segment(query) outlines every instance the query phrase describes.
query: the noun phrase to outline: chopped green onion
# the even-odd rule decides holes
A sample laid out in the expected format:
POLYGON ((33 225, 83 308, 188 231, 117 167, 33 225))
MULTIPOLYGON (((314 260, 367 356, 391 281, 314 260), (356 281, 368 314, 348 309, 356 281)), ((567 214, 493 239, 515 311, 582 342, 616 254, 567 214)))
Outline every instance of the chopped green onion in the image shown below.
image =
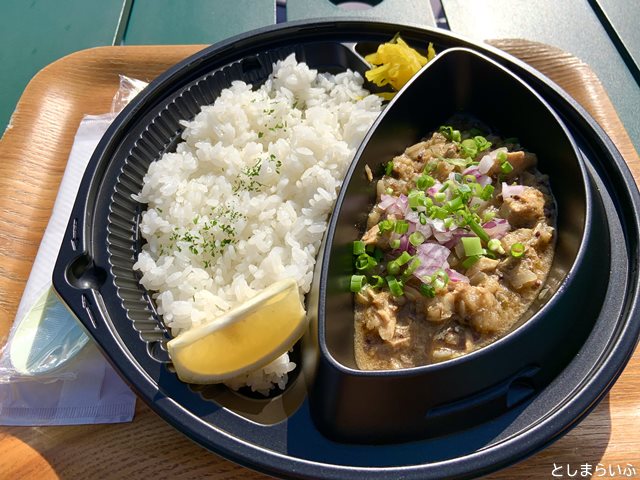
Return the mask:
POLYGON ((459 167, 465 168, 467 167, 469 163, 469 159, 459 158, 448 158, 440 157, 439 159, 448 163, 459 167))
POLYGON ((447 218, 449 216, 449 212, 445 209, 441 207, 433 207, 430 212, 432 218, 437 218, 443 220, 447 218))
POLYGON ((445 208, 450 211, 455 211, 460 209, 464 206, 463 205, 462 197, 457 197, 445 203, 445 208))
POLYGON ((451 227, 454 222, 454 218, 450 217, 448 217, 444 219, 444 224, 445 228, 449 229, 451 227))
POLYGON ((438 269, 432 276, 432 282, 433 287, 437 290, 442 288, 447 285, 449 281, 449 277, 443 269, 438 269))
POLYGON ((463 245, 465 254, 468 257, 481 255, 483 252, 482 244, 480 238, 476 237, 462 237, 461 241, 463 245))
POLYGON ((387 263, 387 272, 393 275, 397 275, 399 273, 400 269, 400 264, 396 261, 398 260, 394 260, 387 263))
POLYGON ((438 202, 443 202, 446 198, 446 194, 443 192, 439 192, 434 195, 434 200, 438 202))
POLYGON ((402 296, 404 292, 403 289, 402 283, 392 276, 386 276, 386 280, 389 287, 392 295, 397 296, 402 296))
POLYGON ((353 275, 351 276, 350 285, 350 291, 354 293, 356 293, 360 291, 363 287, 365 283, 366 277, 363 275, 353 275))
POLYGON ((378 227, 381 234, 384 234, 385 232, 392 231, 394 228, 394 221, 387 219, 385 219, 378 224, 378 227))
POLYGON ((482 241, 487 242, 491 239, 483 227, 479 224, 469 215, 466 219, 466 221, 471 230, 479 237, 482 241))
POLYGON ((416 180, 416 184, 417 188, 421 190, 425 190, 429 188, 435 184, 435 179, 432 177, 428 175, 423 174, 416 180))
POLYGON ((450 140, 452 136, 453 128, 454 127, 448 126, 443 125, 439 127, 438 132, 442 134, 448 139, 450 140))
POLYGON ((436 179, 431 176, 432 175, 427 175, 423 174, 422 176, 427 180, 427 188, 432 187, 436 184, 436 179))
POLYGON ((501 151, 496 154, 496 161, 497 159, 499 163, 503 163, 507 161, 507 153, 503 151, 501 151))
POLYGON ((466 139, 461 142, 461 147, 463 155, 466 157, 474 158, 478 152, 478 148, 475 141, 472 139, 466 139))
POLYGON ((496 253, 504 254, 505 252, 499 239, 491 239, 487 244, 488 249, 493 252, 498 252, 496 253))
POLYGON ((393 161, 388 161, 385 167, 385 175, 389 176, 392 173, 394 165, 393 161))
POLYGON ((453 221, 458 227, 462 227, 466 225, 465 215, 462 211, 458 211, 454 213, 452 217, 453 221))
POLYGON ((402 266, 409 262, 413 257, 407 252, 405 250, 395 261, 399 264, 397 265, 402 266))
POLYGON ((460 142, 461 140, 461 134, 459 130, 454 130, 453 127, 449 126, 440 126, 438 131, 444 135, 447 139, 456 142, 460 142))
POLYGON ((409 241, 412 245, 416 247, 425 242, 425 237, 421 232, 417 231, 416 231, 409 235, 409 241))
POLYGON ((424 192, 417 190, 412 190, 408 196, 408 201, 409 207, 415 210, 421 206, 425 206, 424 203, 425 196, 424 192))
POLYGON ((425 213, 424 212, 420 212, 419 215, 419 221, 421 225, 425 225, 427 222, 427 217, 425 213))
POLYGON ((363 253, 357 257, 356 262, 356 270, 367 270, 377 265, 377 261, 372 257, 365 253, 363 253))
POLYGON ((463 261, 462 264, 463 268, 468 269, 478 261, 480 257, 481 256, 477 255, 475 256, 470 256, 463 261))
POLYGON ((472 191, 472 189, 470 185, 466 184, 463 184, 458 187, 458 192, 463 195, 466 195, 471 193, 472 191))
POLYGON ((476 183, 477 179, 476 179, 475 175, 470 174, 466 174, 463 179, 465 183, 470 184, 476 183))
POLYGON ((390 240, 389 244, 392 249, 397 249, 400 247, 401 241, 399 238, 395 238, 390 240))
POLYGON ((359 270, 364 270, 366 269, 368 265, 368 261, 367 259, 368 255, 364 253, 357 257, 355 264, 356 269, 359 270))
POLYGON ((496 212, 491 210, 487 210, 483 212, 482 219, 484 223, 488 222, 494 219, 496 215, 496 212))
POLYGON ((408 222, 404 220, 397 220, 395 224, 394 231, 395 232, 399 234, 403 234, 407 232, 409 227, 408 222))
POLYGON ((450 185, 450 181, 446 181, 439 190, 439 192, 444 192, 448 189, 450 185))
POLYGON ((486 185, 482 190, 480 197, 482 200, 486 201, 490 200, 494 192, 495 188, 491 185, 486 185))
POLYGON ((473 137, 473 139, 476 145, 478 152, 484 151, 485 150, 491 147, 491 142, 488 142, 486 138, 482 136, 478 135, 473 137))
POLYGON ((434 298, 436 293, 434 288, 432 285, 426 284, 422 284, 420 287, 420 293, 424 296, 431 298, 434 298))
POLYGON ((384 279, 381 276, 377 275, 373 275, 369 281, 370 285, 374 288, 379 288, 383 286, 385 282, 384 283, 384 279))
POLYGON ((500 167, 502 172, 506 174, 507 174, 513 171, 513 166, 507 161, 503 162, 500 167))
POLYGON ((418 257, 414 257, 407 267, 404 273, 407 277, 408 276, 414 273, 416 269, 420 266, 422 262, 420 258, 418 257))
POLYGON ((525 246, 521 243, 517 242, 519 243, 514 243, 511 247, 510 252, 513 257, 518 258, 522 256, 524 254, 525 250, 525 246))
POLYGON ((365 243, 362 241, 358 240, 353 242, 353 254, 355 255, 359 255, 365 253, 365 243))
POLYGON ((389 195, 392 195, 394 193, 392 187, 391 189, 390 187, 386 189, 386 193, 389 195))

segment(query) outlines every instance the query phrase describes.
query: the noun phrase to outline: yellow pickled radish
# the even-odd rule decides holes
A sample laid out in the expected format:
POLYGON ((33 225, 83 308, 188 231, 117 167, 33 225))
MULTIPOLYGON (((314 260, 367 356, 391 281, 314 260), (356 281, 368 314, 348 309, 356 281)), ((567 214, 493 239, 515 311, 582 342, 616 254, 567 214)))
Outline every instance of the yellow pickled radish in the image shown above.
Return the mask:
MULTIPOLYGON (((371 64, 372 68, 365 73, 366 78, 378 86, 383 86, 389 84, 397 91, 401 89, 423 66, 435 57, 435 50, 430 42, 427 49, 427 57, 425 57, 416 50, 411 47, 397 34, 391 41, 380 45, 376 52, 366 56, 365 60, 371 64)), ((394 94, 387 92, 380 95, 388 99, 394 94)))
POLYGON ((184 382, 202 384, 217 383, 244 373, 263 367, 291 348, 304 333, 307 325, 305 309, 301 301, 296 281, 291 278, 272 284, 247 301, 229 311, 211 323, 185 332, 168 342, 168 351, 179 378, 184 382))

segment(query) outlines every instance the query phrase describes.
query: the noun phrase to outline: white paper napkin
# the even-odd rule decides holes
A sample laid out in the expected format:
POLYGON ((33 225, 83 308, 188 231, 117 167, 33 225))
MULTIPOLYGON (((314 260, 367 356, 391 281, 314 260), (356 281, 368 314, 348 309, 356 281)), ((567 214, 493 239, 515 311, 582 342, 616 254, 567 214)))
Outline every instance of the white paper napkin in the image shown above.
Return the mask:
MULTIPOLYGON (((0 425, 63 425, 124 422, 131 421, 134 414, 136 397, 103 357, 91 340, 73 359, 46 377, 22 378, 18 381, 0 384, 0 425)), ((113 119, 113 113, 99 116, 86 116, 79 126, 51 216, 41 243, 16 315, 16 322, 20 322, 43 291, 50 285, 55 262, 80 183, 88 162, 98 142, 113 119)), ((7 344, 12 341, 15 325, 7 344)), ((3 361, 9 352, 5 349, 3 361)))

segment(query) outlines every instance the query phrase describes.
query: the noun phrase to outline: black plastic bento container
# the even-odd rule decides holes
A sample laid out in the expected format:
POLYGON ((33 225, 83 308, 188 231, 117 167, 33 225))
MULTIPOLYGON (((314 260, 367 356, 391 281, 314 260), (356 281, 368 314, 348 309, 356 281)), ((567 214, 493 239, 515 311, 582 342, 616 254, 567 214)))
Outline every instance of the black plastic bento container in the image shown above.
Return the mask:
POLYGON ((610 251, 602 206, 592 197, 590 181, 578 150, 564 124, 545 101, 518 77, 487 57, 467 49, 451 49, 442 53, 426 66, 401 90, 372 127, 347 174, 328 229, 322 268, 313 289, 318 289, 317 364, 308 361, 311 410, 319 428, 334 438, 351 441, 399 441, 427 435, 440 435, 481 423, 519 404, 544 387, 575 354, 595 320, 589 315, 600 308, 609 262, 607 255, 587 259, 587 251, 610 251), (401 370, 363 371, 356 369, 354 357, 354 302, 348 287, 353 270, 351 246, 364 233, 367 216, 376 199, 376 181, 370 182, 365 172, 365 164, 375 172, 382 170, 384 164, 460 113, 476 117, 504 137, 518 137, 521 145, 538 154, 540 171, 549 175, 558 210, 556 253, 545 288, 548 295, 536 301, 512 332, 487 347, 446 362, 401 370), (584 291, 601 292, 584 299, 584 291), (337 395, 326 395, 326 391, 338 391, 337 395))
MULTIPOLYGON (((476 44, 444 31, 375 21, 333 19, 329 21, 304 21, 249 32, 201 51, 162 74, 127 106, 107 131, 90 160, 75 203, 53 276, 54 287, 121 375, 159 415, 197 443, 246 466, 280 477, 338 479, 411 479, 476 477, 520 460, 549 444, 579 422, 600 400, 624 367, 635 345, 640 327, 638 320, 638 250, 640 198, 624 161, 604 132, 579 105, 541 74, 494 48, 476 44), (466 47, 482 53, 519 76, 548 102, 569 128, 584 159, 593 196, 593 217, 601 205, 605 213, 602 246, 608 241, 613 247, 596 254, 610 256, 610 267, 604 275, 604 303, 575 326, 585 339, 572 333, 556 353, 568 357, 577 352, 544 388, 538 388, 547 381, 536 377, 523 390, 534 393, 481 424, 473 422, 446 435, 426 436, 410 442, 370 443, 336 442, 320 432, 312 418, 304 370, 292 379, 284 393, 263 401, 219 386, 197 387, 181 383, 171 368, 164 346, 167 337, 148 293, 141 288, 131 268, 140 245, 137 224, 142 206, 132 203, 130 195, 137 192, 148 164, 176 146, 181 130, 177 118, 192 118, 201 105, 212 102, 219 90, 237 78, 259 83, 274 57, 294 50, 319 69, 362 68, 361 57, 398 33, 412 45, 424 49, 432 41, 439 52, 452 47, 466 47)), ((590 285, 567 314, 567 322, 574 321, 583 301, 588 301, 595 290, 590 285)), ((313 349, 296 350, 302 365, 311 368, 316 357, 313 349)), ((338 397, 348 392, 333 384, 323 392, 326 397, 338 397)), ((587 270, 599 264, 579 255, 587 270)), ((320 332, 311 330, 309 340, 320 332)), ((559 291, 571 286, 566 281, 559 291)))

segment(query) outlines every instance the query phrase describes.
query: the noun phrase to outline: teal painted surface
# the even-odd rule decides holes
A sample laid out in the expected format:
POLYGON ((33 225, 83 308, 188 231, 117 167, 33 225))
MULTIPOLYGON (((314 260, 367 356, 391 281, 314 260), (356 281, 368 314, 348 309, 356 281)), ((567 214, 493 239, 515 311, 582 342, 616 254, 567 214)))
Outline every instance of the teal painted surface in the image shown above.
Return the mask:
POLYGON ((622 44, 623 48, 626 49, 631 61, 634 62, 636 69, 640 70, 640 5, 637 0, 591 0, 594 10, 598 13, 598 7, 609 23, 622 44))
POLYGON ((72 52, 100 45, 111 45, 125 0, 102 0, 98 1, 80 0, 0 0, 0 134, 4 131, 17 102, 28 82, 38 71, 48 64, 72 52))
POLYGON ((210 44, 250 30, 275 23, 275 0, 134 0, 123 43, 132 45, 139 44, 210 44))
POLYGON ((287 20, 297 20, 315 18, 340 17, 358 17, 377 18, 398 23, 407 23, 425 26, 435 26, 435 21, 429 0, 383 0, 379 3, 372 0, 348 1, 342 2, 336 0, 334 4, 329 0, 287 0, 287 20), (365 4, 374 5, 370 8, 357 8, 359 4, 365 4))
MULTIPOLYGON (((640 151, 640 88, 597 16, 588 3, 583 0, 530 0, 524 1, 502 0, 442 0, 446 16, 451 30, 475 40, 506 38, 521 38, 546 43, 557 47, 579 58, 589 65, 603 84, 637 151, 640 151)), ((637 5, 637 0, 628 0, 628 5, 637 5)))

